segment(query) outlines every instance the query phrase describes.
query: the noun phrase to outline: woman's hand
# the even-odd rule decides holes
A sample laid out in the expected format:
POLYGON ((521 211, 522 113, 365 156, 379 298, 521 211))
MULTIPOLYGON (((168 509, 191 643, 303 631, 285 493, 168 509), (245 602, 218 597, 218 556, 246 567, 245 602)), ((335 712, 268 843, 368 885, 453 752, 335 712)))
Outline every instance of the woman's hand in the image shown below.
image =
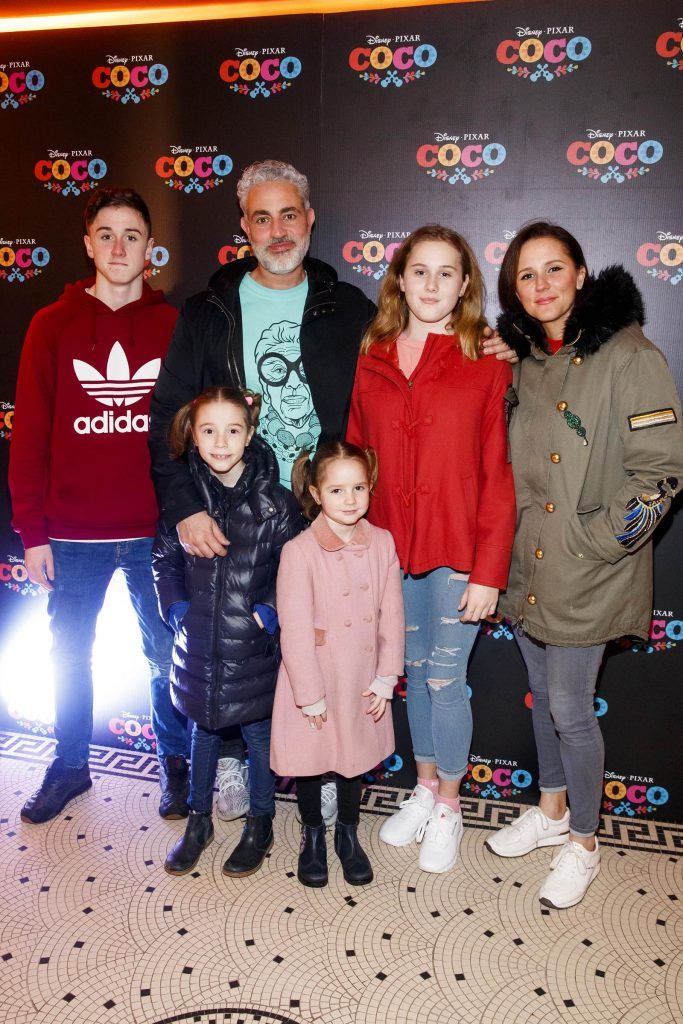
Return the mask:
POLYGON ((460 617, 460 622, 478 622, 483 618, 494 614, 496 607, 499 593, 498 589, 473 583, 468 583, 457 609, 463 613, 460 617))
POLYGON ((366 714, 371 715, 375 722, 379 722, 384 715, 388 701, 384 698, 377 695, 371 690, 367 690, 362 693, 362 696, 371 698, 366 714))
POLYGON ((327 720, 327 712, 317 715, 309 716, 302 712, 304 718, 308 720, 309 727, 318 731, 322 729, 323 725, 327 720))

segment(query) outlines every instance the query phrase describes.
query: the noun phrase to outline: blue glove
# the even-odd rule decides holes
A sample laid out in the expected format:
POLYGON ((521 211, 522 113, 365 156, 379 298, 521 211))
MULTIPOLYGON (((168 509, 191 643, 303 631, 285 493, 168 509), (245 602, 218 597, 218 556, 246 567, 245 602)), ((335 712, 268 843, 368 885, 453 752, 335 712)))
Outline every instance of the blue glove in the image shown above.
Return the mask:
POLYGON ((271 635, 275 634, 278 628, 279 622, 277 613, 272 606, 264 604, 256 603, 253 607, 253 611, 257 613, 263 624, 264 630, 271 635))
POLYGON ((177 633, 180 628, 181 622, 189 607, 189 601, 176 601, 168 608, 168 620, 173 630, 177 633))

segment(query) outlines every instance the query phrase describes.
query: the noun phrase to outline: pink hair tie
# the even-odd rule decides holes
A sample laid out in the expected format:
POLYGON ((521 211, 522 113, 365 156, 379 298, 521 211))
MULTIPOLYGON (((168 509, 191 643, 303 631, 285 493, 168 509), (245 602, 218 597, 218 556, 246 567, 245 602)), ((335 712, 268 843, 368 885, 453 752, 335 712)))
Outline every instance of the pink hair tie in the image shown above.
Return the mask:
POLYGON ((250 406, 254 405, 253 404, 253 397, 251 396, 244 396, 245 398, 246 403, 250 406))

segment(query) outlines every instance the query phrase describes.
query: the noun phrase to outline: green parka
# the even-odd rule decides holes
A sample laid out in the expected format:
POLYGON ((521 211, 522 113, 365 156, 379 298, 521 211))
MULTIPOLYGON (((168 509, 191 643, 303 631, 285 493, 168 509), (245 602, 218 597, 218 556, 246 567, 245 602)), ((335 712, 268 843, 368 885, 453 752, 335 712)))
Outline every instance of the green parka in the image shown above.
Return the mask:
POLYGON ((507 592, 501 597, 500 610, 535 639, 559 646, 592 646, 625 635, 648 637, 652 608, 652 533, 669 508, 683 474, 683 437, 680 401, 663 355, 642 333, 643 309, 641 297, 630 275, 622 267, 610 267, 589 282, 585 300, 575 307, 565 327, 563 348, 551 356, 541 323, 526 315, 502 315, 497 326, 503 338, 521 356, 515 379, 518 401, 510 420, 510 442, 517 503, 517 527, 507 592))

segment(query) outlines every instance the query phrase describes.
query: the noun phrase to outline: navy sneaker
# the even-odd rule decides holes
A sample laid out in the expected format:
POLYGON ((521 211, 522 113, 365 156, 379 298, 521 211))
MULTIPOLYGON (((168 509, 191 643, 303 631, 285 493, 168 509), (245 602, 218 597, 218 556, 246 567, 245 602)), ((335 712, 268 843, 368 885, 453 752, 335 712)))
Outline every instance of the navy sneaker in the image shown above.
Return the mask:
POLYGON ((72 799, 90 789, 92 785, 88 763, 79 768, 68 767, 59 756, 48 767, 40 787, 26 802, 22 808, 20 815, 22 822, 37 824, 46 822, 56 817, 72 799))

